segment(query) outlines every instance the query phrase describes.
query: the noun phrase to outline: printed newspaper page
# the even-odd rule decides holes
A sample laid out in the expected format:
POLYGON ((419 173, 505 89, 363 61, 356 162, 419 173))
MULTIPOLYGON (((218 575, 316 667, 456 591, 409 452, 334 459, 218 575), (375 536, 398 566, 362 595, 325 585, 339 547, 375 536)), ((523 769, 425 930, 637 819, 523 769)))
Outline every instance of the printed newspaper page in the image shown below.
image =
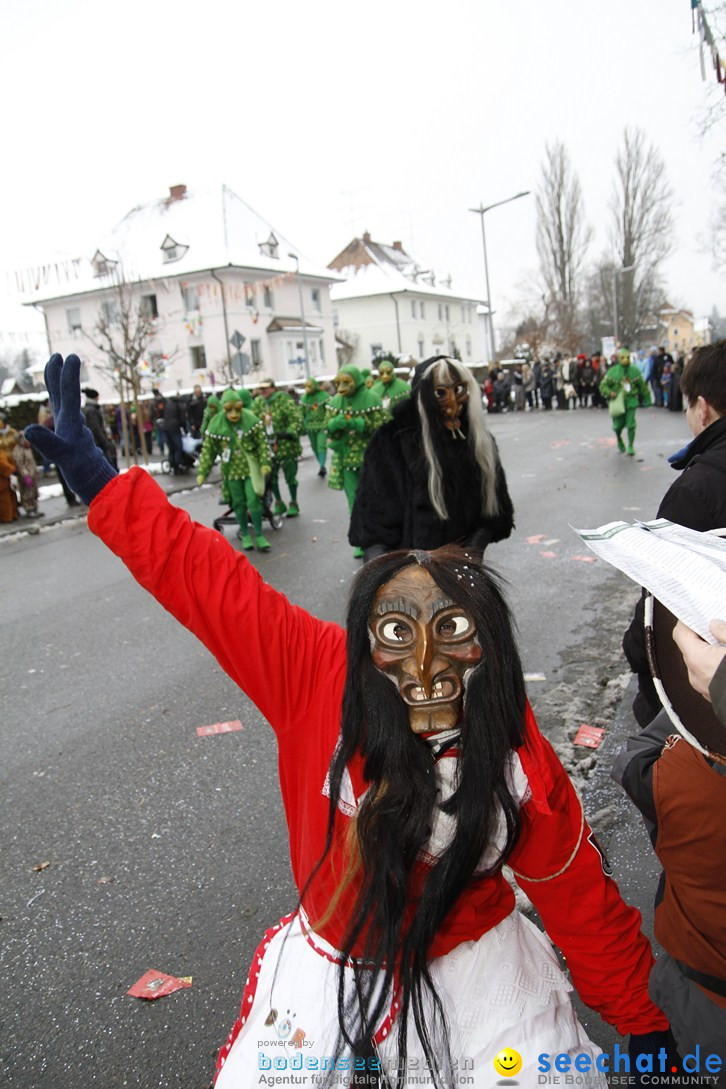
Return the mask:
POLYGON ((709 630, 710 619, 726 617, 726 544, 711 534, 691 531, 662 520, 658 522, 632 525, 625 522, 612 522, 595 529, 575 530, 587 546, 597 555, 622 571, 636 583, 646 588, 675 615, 710 643, 716 642, 709 630))

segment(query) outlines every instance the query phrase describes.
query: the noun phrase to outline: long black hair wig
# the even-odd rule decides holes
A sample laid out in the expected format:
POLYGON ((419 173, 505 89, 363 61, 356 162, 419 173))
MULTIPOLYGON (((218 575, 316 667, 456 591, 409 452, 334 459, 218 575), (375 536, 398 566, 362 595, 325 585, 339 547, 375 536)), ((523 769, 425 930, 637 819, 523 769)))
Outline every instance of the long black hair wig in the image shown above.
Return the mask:
POLYGON ((348 669, 344 692, 340 743, 331 767, 327 855, 333 838, 333 824, 346 765, 357 753, 363 760, 368 789, 357 810, 352 849, 356 856, 358 893, 341 952, 346 959, 363 950, 354 993, 346 990, 342 966, 338 985, 339 1052, 348 1047, 358 1056, 371 1055, 373 1033, 387 1011, 397 987, 401 1005, 397 1020, 399 1074, 394 1084, 401 1085, 407 1056, 407 1032, 412 1019, 437 1087, 449 1084, 452 1062, 445 1011, 429 970, 429 950, 448 912, 469 884, 498 869, 516 844, 519 831, 518 810, 506 783, 505 769, 510 751, 522 742, 525 705, 524 681, 511 618, 496 576, 459 547, 447 546, 431 552, 393 552, 365 564, 353 584, 347 616, 348 669), (436 797, 436 778, 429 744, 410 730, 408 710, 392 681, 375 667, 371 658, 369 621, 376 592, 406 566, 420 562, 445 594, 473 615, 483 656, 466 683, 460 735, 457 787, 443 809, 456 819, 454 836, 411 897, 414 867, 430 836, 436 797), (506 823, 506 839, 502 852, 487 871, 478 870, 501 812, 506 823))

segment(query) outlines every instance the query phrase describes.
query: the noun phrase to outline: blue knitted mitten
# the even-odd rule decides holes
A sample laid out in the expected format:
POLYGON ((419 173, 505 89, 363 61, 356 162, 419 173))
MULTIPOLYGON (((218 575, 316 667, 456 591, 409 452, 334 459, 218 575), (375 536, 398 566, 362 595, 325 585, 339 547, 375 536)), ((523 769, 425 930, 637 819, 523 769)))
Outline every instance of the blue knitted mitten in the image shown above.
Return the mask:
POLYGON ((88 505, 109 481, 117 474, 95 443, 92 435, 85 422, 80 405, 80 359, 74 354, 69 355, 65 362, 60 354, 53 354, 45 368, 45 381, 54 415, 55 431, 38 424, 28 426, 24 433, 29 442, 46 458, 58 466, 70 488, 88 505))

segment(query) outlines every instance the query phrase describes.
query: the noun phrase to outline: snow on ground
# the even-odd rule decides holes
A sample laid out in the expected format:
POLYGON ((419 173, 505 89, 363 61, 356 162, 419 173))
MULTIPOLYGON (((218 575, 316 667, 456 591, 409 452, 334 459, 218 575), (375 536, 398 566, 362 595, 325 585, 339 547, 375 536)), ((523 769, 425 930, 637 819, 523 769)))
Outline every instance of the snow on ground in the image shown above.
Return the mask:
MULTIPOLYGON (((39 486, 39 501, 41 502, 48 499, 61 497, 63 494, 62 486, 58 482, 53 484, 43 485, 39 486)), ((139 465, 153 475, 160 475, 165 471, 161 462, 151 462, 147 465, 139 465)), ((128 470, 124 467, 119 470, 123 474, 128 470)))

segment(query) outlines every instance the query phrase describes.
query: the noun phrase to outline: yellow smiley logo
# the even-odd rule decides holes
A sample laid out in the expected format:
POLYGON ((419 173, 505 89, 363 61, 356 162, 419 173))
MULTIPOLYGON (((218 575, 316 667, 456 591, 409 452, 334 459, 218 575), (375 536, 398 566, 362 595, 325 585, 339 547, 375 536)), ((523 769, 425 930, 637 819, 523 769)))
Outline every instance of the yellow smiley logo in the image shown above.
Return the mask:
POLYGON ((506 1077, 512 1077, 520 1071, 522 1066, 522 1059, 519 1053, 515 1050, 511 1048, 503 1048, 495 1057, 493 1063, 495 1070, 500 1074, 506 1077))

